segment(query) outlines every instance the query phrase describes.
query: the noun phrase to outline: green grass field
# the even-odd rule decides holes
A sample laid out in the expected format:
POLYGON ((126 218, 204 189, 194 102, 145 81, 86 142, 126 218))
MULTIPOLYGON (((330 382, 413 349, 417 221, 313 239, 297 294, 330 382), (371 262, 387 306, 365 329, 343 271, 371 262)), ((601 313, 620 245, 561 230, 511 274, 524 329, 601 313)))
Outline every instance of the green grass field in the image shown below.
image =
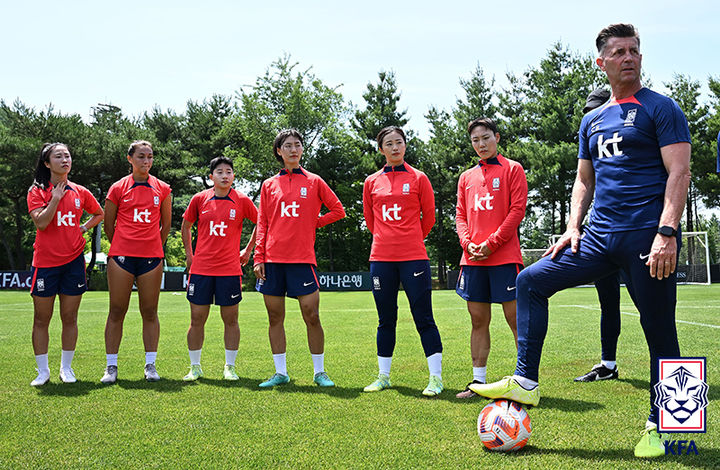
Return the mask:
MULTIPOLYGON (((649 358, 635 309, 623 289, 621 334, 618 349, 620 380, 577 385, 572 379, 600 360, 599 313, 595 289, 570 289, 551 298, 550 322, 540 373, 542 399, 539 406, 529 410, 534 430, 527 447, 515 455, 486 452, 475 432, 477 415, 487 401, 480 399, 461 401, 453 397, 471 378, 469 343, 470 320, 463 301, 452 291, 433 292, 435 315, 444 345, 444 380, 447 391, 433 400, 419 394, 427 382, 427 365, 404 298, 400 302, 400 316, 391 390, 366 395, 361 389, 373 380, 377 369, 375 346, 376 313, 370 292, 321 294, 321 315, 326 336, 326 368, 338 387, 321 390, 312 383, 312 366, 297 302, 289 299, 286 323, 290 385, 267 391, 256 386, 274 371, 266 330, 267 320, 260 294, 246 292, 240 306, 241 345, 238 360, 239 383, 221 381, 223 361, 222 324, 215 306, 207 325, 202 364, 207 378, 192 384, 181 382, 189 364, 185 337, 189 322, 189 306, 181 293, 163 293, 160 302, 161 336, 157 366, 164 381, 146 384, 142 374, 144 360, 136 298, 126 319, 124 340, 120 348, 118 385, 102 386, 99 382, 105 364, 103 334, 108 302, 106 292, 86 293, 80 310, 80 334, 74 366, 79 382, 72 385, 59 384, 60 324, 58 312, 52 320, 50 345, 51 383, 39 389, 30 387, 35 365, 30 341, 32 302, 27 292, 0 292, 0 468, 223 468, 227 467, 354 468, 607 468, 720 468, 720 285, 679 287, 678 318, 678 330, 683 355, 708 357, 709 398, 707 434, 674 435, 672 439, 694 439, 700 454, 642 462, 631 455, 648 413, 649 358)), ((498 305, 490 328, 493 340, 488 373, 492 381, 514 370, 515 347, 498 305)))

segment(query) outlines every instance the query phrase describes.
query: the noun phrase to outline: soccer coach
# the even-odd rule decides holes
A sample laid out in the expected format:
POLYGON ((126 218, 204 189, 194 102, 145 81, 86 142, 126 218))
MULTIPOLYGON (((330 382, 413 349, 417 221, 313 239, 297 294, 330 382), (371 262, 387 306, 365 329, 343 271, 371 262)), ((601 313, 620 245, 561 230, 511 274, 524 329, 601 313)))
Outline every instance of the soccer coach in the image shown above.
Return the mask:
POLYGON ((685 204, 690 177, 689 167, 691 148, 689 130, 685 116, 673 100, 643 87, 640 80, 642 56, 639 51, 640 39, 633 25, 613 24, 602 30, 595 40, 599 55, 595 62, 606 74, 612 90, 610 102, 583 116, 579 134, 578 170, 572 193, 570 219, 566 233, 545 253, 550 255, 522 271, 517 280, 518 357, 515 375, 488 385, 473 384, 472 391, 490 398, 504 398, 532 405, 539 402, 538 371, 542 348, 548 325, 548 298, 562 289, 591 282, 623 268, 635 292, 633 297, 650 352, 650 395, 651 411, 641 439, 634 449, 636 457, 655 457, 664 455, 664 446, 657 430, 658 410, 654 405, 655 393, 653 387, 658 381, 658 358, 680 356, 675 323, 676 289, 676 267, 680 237, 679 224, 685 204), (587 224, 583 230, 582 223, 594 197, 594 204, 587 224))

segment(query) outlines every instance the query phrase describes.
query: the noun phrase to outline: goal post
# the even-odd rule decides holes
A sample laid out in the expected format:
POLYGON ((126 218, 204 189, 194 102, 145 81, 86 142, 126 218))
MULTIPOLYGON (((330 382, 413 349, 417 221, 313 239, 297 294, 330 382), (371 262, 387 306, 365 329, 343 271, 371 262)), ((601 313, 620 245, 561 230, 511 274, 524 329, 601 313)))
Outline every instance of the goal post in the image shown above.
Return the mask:
MULTIPOLYGON (((705 230, 701 232, 683 232, 677 268, 677 280, 678 284, 691 284, 710 285, 711 281, 710 274, 710 263, 708 234, 705 230)), ((541 255, 546 251, 546 247, 542 249, 523 249, 521 254, 526 267, 540 259, 541 255)), ((562 235, 555 234, 549 237, 550 246, 556 242, 562 235)))

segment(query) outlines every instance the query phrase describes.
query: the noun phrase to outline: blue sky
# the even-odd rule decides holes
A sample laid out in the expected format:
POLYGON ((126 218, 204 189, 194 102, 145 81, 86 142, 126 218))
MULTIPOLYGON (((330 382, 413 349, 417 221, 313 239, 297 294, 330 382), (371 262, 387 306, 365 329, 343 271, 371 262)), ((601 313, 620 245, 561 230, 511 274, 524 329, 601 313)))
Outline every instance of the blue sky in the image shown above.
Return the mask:
POLYGON ((425 113, 431 105, 448 110, 461 92, 458 82, 480 64, 487 77, 494 76, 502 87, 506 72, 520 73, 539 62, 553 42, 559 40, 582 53, 593 53, 594 38, 601 28, 613 22, 632 22, 640 30, 644 70, 658 90, 678 72, 706 83, 708 75, 720 78, 720 2, 704 1, 677 2, 663 1, 605 2, 542 2, 378 1, 354 2, 237 2, 209 0, 203 3, 180 1, 67 2, 45 1, 13 2, 2 0, 0 11, 4 20, 0 35, 3 71, 0 75, 0 98, 10 103, 16 98, 38 109, 52 103, 57 111, 80 114, 87 121, 91 107, 100 102, 120 106, 126 114, 137 116, 155 106, 183 113, 187 99, 202 100, 216 94, 232 95, 242 86, 252 84, 276 58, 288 53, 304 68, 312 66, 315 74, 329 86, 338 86, 346 99, 360 105, 368 81, 375 81, 379 70, 395 70, 402 95, 401 107, 407 108, 411 127, 426 135, 425 113))

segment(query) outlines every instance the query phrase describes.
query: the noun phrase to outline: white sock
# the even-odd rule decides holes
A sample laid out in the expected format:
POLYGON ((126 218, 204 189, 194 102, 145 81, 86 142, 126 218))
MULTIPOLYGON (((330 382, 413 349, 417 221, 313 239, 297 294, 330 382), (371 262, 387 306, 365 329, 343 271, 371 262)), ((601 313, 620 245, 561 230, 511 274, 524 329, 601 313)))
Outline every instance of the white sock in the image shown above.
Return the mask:
POLYGON ((527 378, 516 375, 511 376, 524 388, 527 390, 531 390, 537 387, 539 382, 531 380, 527 378))
POLYGON ((189 354, 190 360, 191 365, 200 365, 201 359, 201 355, 202 349, 197 349, 199 350, 188 350, 189 354))
POLYGON ((601 364, 607 368, 611 370, 614 370, 616 366, 616 361, 609 361, 601 360, 601 364))
POLYGON ((324 365, 324 353, 320 354, 311 354, 312 358, 313 366, 314 370, 314 374, 319 374, 317 373, 325 372, 324 365))
POLYGON ((145 360, 146 364, 154 364, 156 360, 157 353, 156 351, 154 352, 146 352, 145 355, 145 360))
POLYGON ((118 354, 116 353, 114 354, 106 354, 107 367, 108 366, 116 366, 117 368, 118 354))
POLYGON ((275 365, 276 373, 288 376, 287 370, 286 357, 286 352, 281 354, 273 354, 273 360, 275 365))
POLYGON ((46 353, 47 354, 35 355, 35 356, 38 372, 47 372, 49 375, 49 369, 48 354, 46 353))
POLYGON ((69 351, 65 350, 61 350, 61 369, 67 369, 71 368, 72 361, 74 356, 74 350, 69 351))
POLYGON ((483 367, 473 367, 473 380, 479 381, 483 383, 486 383, 486 371, 487 367, 483 367))
POLYGON ((430 374, 436 376, 440 378, 442 377, 442 353, 438 352, 427 357, 428 366, 430 374))
POLYGON ((385 375, 389 377, 390 375, 391 366, 392 360, 392 356, 390 357, 384 357, 378 356, 379 375, 380 374, 385 375))
POLYGON ((226 364, 234 366, 235 365, 236 357, 238 353, 238 350, 231 350, 225 349, 225 354, 226 364))

